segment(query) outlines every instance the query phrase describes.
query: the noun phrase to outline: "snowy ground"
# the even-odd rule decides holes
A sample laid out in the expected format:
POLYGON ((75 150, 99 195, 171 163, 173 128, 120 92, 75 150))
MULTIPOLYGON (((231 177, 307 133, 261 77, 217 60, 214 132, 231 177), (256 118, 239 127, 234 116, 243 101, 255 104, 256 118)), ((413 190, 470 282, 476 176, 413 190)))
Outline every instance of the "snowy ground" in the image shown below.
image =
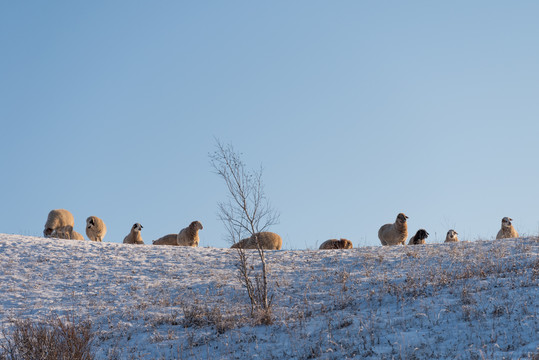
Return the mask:
POLYGON ((229 249, 138 246, 109 243, 95 243, 0 234, 0 319, 2 327, 9 329, 11 319, 45 319, 53 314, 63 315, 67 313, 90 319, 96 336, 94 347, 99 359, 348 359, 454 359, 532 358, 539 356, 539 242, 537 238, 399 247, 367 247, 350 250, 315 251, 268 251, 274 298, 274 325, 254 325, 249 315, 249 300, 236 277, 236 252, 229 249))

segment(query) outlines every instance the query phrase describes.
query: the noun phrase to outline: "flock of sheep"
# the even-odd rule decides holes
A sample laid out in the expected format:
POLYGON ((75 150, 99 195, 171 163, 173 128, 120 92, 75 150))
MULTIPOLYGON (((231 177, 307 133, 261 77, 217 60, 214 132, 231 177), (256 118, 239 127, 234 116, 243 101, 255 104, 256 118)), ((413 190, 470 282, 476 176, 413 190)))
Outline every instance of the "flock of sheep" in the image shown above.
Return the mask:
MULTIPOLYGON (((44 230, 44 236, 63 239, 84 240, 83 236, 74 230, 74 217, 68 210, 62 209, 50 210, 44 230)), ((380 227, 378 235, 382 245, 405 245, 408 236, 407 217, 404 213, 399 213, 394 223, 386 224, 380 227)), ((199 221, 192 221, 189 226, 183 229, 177 234, 168 234, 152 242, 153 245, 188 246, 197 247, 199 243, 198 231, 204 228, 199 221)), ((263 249, 272 250, 280 250, 282 246, 282 238, 277 234, 270 232, 263 232, 255 234, 232 245, 232 248, 255 249, 258 242, 263 249)), ((86 219, 86 234, 91 241, 101 242, 106 235, 107 229, 104 222, 96 216, 91 216, 86 219)), ((512 219, 504 217, 501 223, 501 227, 495 239, 514 238, 519 236, 517 232, 512 225, 512 219)), ((143 226, 139 223, 135 223, 123 241, 124 244, 145 244, 140 233, 143 226)), ((330 239, 321 244, 320 249, 353 249, 352 241, 345 239, 330 239)), ((408 245, 425 244, 429 233, 424 229, 420 229, 408 240, 408 245)), ((445 242, 458 242, 457 232, 451 228, 447 233, 445 242)))

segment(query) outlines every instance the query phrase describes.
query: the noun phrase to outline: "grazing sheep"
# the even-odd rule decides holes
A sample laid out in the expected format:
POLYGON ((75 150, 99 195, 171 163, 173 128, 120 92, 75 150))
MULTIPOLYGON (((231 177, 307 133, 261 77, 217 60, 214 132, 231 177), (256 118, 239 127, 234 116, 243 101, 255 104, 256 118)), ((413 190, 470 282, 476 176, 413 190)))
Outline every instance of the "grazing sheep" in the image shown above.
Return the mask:
POLYGON ((152 242, 153 245, 171 245, 176 246, 177 244, 177 240, 178 234, 168 234, 152 242))
POLYGON ((282 238, 278 234, 271 232, 261 232, 255 234, 248 238, 240 240, 240 241, 232 245, 231 248, 253 249, 257 249, 257 238, 261 248, 268 250, 280 250, 282 246, 282 238))
POLYGON ((107 231, 107 229, 103 221, 99 218, 95 216, 91 216, 86 219, 87 226, 86 227, 86 234, 91 241, 95 241, 102 242, 103 239, 107 231))
POLYGON ((353 247, 352 242, 349 240, 341 238, 340 240, 335 239, 331 239, 324 242, 320 245, 319 249, 325 249, 329 250, 334 249, 352 249, 353 247))
POLYGON ((67 226, 60 229, 55 230, 51 235, 51 237, 62 239, 80 240, 84 240, 83 236, 79 233, 73 230, 72 226, 67 226))
POLYGON ((446 238, 444 242, 446 243, 451 242, 458 242, 459 240, 457 236, 459 234, 454 230, 452 229, 447 232, 446 238))
POLYGON ((402 213, 399 213, 394 224, 386 224, 380 227, 378 232, 378 236, 383 246, 390 245, 404 245, 408 234, 407 229, 407 222, 408 216, 402 213))
POLYGON ((408 243, 408 245, 415 245, 424 244, 426 243, 426 239, 429 235, 427 231, 424 229, 419 229, 414 236, 411 237, 408 243))
POLYGON ((513 238, 519 237, 518 233, 512 225, 512 219, 505 216, 502 220, 501 224, 501 228, 497 234, 496 239, 513 238))
POLYGON ((135 223, 132 227, 130 233, 124 238, 123 243, 126 244, 144 244, 143 240, 141 236, 140 232, 143 227, 140 223, 135 223))
POLYGON ((56 209, 50 211, 45 225, 43 233, 45 237, 51 237, 54 231, 58 230, 63 233, 66 228, 67 227, 71 227, 71 231, 74 226, 74 218, 72 214, 68 210, 62 209, 56 209))

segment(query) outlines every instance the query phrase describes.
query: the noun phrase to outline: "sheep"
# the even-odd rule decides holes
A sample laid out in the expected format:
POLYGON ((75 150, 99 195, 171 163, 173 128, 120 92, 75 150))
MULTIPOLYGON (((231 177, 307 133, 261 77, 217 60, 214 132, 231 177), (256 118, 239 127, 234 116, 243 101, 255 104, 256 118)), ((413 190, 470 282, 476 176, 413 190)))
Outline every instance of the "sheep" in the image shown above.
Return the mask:
POLYGON ((407 227, 407 222, 408 216, 402 213, 399 213, 394 224, 386 224, 380 227, 378 232, 378 236, 383 246, 390 245, 404 245, 408 234, 407 227))
POLYGON ((501 228, 497 234, 496 239, 513 238, 519 237, 518 233, 512 225, 512 223, 513 219, 506 217, 504 217, 501 222, 501 228))
POLYGON ((74 229, 70 226, 66 226, 56 230, 51 234, 51 237, 53 237, 61 239, 82 240, 84 240, 83 236, 79 233, 73 230, 74 229))
POLYGON ((458 242, 459 240, 457 236, 458 234, 455 230, 451 229, 447 232, 446 238, 444 242, 446 243, 451 242, 458 242))
POLYGON ((168 234, 152 242, 153 245, 177 245, 177 240, 178 234, 168 234))
POLYGON ((123 243, 126 244, 144 244, 143 240, 140 234, 140 232, 143 227, 140 223, 135 223, 132 227, 130 233, 124 238, 123 243))
POLYGON ((199 243, 198 231, 204 228, 199 221, 193 221, 188 227, 183 229, 178 233, 177 238, 177 245, 182 246, 186 246, 197 247, 199 243))
POLYGON ((74 226, 74 218, 72 214, 68 210, 62 209, 56 209, 50 211, 45 225, 43 233, 45 237, 50 237, 56 229, 63 233, 66 229, 66 227, 71 227, 71 231, 74 226))
POLYGON ((352 242, 349 240, 341 238, 340 240, 335 239, 331 239, 324 242, 320 245, 319 249, 324 249, 328 250, 335 249, 352 249, 353 247, 352 242))
POLYGON ((183 229, 177 234, 169 234, 162 237, 152 242, 153 245, 165 245, 182 246, 186 246, 197 247, 199 243, 199 238, 198 231, 203 229, 201 222, 197 221, 192 221, 189 226, 183 229))
POLYGON ((429 235, 427 231, 424 229, 419 229, 414 236, 411 237, 408 243, 408 245, 415 245, 424 244, 426 243, 426 239, 429 235))
POLYGON ((248 238, 240 240, 239 242, 233 244, 230 248, 257 249, 257 238, 259 244, 262 249, 271 250, 280 250, 282 246, 282 238, 278 234, 271 232, 261 232, 255 234, 248 238))
POLYGON ((107 231, 106 225, 104 223, 101 219, 95 216, 91 216, 86 219, 86 234, 91 241, 103 242, 102 241, 107 231))

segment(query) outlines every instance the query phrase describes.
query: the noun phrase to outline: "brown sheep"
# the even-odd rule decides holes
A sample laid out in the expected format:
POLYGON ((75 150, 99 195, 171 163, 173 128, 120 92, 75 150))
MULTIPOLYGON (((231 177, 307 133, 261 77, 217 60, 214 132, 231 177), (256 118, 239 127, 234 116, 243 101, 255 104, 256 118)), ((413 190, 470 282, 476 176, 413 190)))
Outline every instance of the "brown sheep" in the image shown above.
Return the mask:
POLYGON ((496 239, 515 238, 519 237, 518 233, 512 225, 512 223, 513 219, 506 217, 505 216, 502 220, 501 224, 501 228, 497 234, 496 239))
POLYGON ((378 232, 378 236, 383 246, 390 245, 404 245, 408 234, 407 227, 407 222, 408 216, 402 213, 399 213, 394 224, 386 224, 380 227, 378 232))
POLYGON ((329 250, 334 249, 352 249, 353 247, 352 242, 349 240, 341 238, 340 240, 335 239, 331 239, 324 242, 320 245, 319 249, 325 249, 329 250))
POLYGON ((257 249, 257 238, 261 248, 267 250, 280 250, 282 246, 282 238, 278 234, 271 232, 261 232, 255 234, 248 238, 240 240, 240 241, 232 245, 231 248, 253 249, 257 249))

